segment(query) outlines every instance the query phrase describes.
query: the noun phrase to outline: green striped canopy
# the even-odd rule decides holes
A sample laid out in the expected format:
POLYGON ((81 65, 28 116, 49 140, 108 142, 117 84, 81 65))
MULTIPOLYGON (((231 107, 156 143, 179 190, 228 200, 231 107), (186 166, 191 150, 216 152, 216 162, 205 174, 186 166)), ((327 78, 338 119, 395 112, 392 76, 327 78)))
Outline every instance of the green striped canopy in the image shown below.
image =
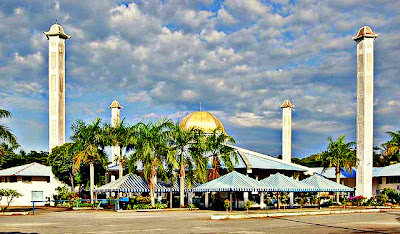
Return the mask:
POLYGON ((273 191, 282 192, 311 192, 316 191, 318 190, 314 187, 310 185, 304 183, 300 181, 295 180, 289 177, 279 173, 270 176, 260 181, 260 182, 273 188, 272 192, 273 191))
MULTIPOLYGON (((148 185, 143 178, 137 175, 130 173, 118 179, 100 187, 94 190, 96 192, 131 192, 135 193, 140 192, 149 192, 149 187, 148 185)), ((155 192, 169 192, 170 188, 165 187, 159 184, 155 184, 155 192)))
POLYGON ((354 189, 335 182, 325 178, 322 176, 318 174, 314 174, 314 175, 301 181, 302 182, 317 188, 319 192, 352 192, 355 190, 354 189))
POLYGON ((229 173, 218 178, 196 187, 191 190, 194 192, 211 192, 216 191, 220 192, 237 191, 246 191, 244 192, 253 191, 272 191, 268 185, 264 185, 258 181, 254 179, 240 173, 234 171, 229 173))

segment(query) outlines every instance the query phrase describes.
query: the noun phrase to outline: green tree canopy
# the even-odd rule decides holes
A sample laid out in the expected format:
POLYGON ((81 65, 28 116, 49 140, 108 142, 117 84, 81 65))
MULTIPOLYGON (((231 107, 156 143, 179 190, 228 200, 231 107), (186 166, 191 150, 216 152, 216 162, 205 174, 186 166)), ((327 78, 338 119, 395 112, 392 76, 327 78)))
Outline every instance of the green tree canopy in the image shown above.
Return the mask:
POLYGON ((169 129, 172 127, 173 123, 168 120, 163 119, 152 123, 139 123, 137 126, 139 131, 139 135, 136 143, 134 152, 131 156, 129 162, 130 166, 130 170, 134 170, 136 167, 136 163, 139 161, 143 163, 143 169, 144 177, 147 181, 149 183, 151 200, 151 205, 154 206, 155 205, 154 194, 155 179, 158 173, 159 174, 164 177, 166 176, 164 165, 166 159, 169 152, 168 144, 169 129))
MULTIPOLYGON (((321 157, 324 170, 328 168, 334 167, 335 169, 337 183, 340 183, 341 168, 345 168, 345 169, 350 171, 354 167, 358 166, 358 159, 356 155, 356 151, 352 148, 355 144, 355 142, 351 142, 345 143, 345 136, 341 135, 336 141, 333 141, 332 138, 328 138, 328 145, 327 150, 322 153, 321 157)), ((339 198, 337 195, 337 202, 339 198)))
POLYGON ((73 134, 71 138, 74 143, 74 149, 75 153, 74 158, 74 173, 78 172, 82 163, 89 164, 90 170, 90 191, 91 201, 93 204, 93 192, 95 179, 94 172, 95 168, 94 167, 95 163, 98 163, 104 167, 108 164, 107 156, 104 152, 105 139, 101 119, 97 118, 98 119, 93 120, 91 124, 87 124, 80 120, 76 121, 72 126, 72 130, 73 134))
POLYGON ((197 155, 195 150, 202 146, 196 146, 196 144, 200 144, 202 143, 200 139, 203 135, 202 131, 195 128, 191 128, 187 130, 181 127, 179 123, 176 123, 172 128, 169 135, 170 153, 169 155, 171 156, 168 161, 172 161, 179 168, 180 186, 180 206, 183 207, 184 206, 185 184, 186 171, 188 171, 188 176, 187 184, 190 186, 194 179, 204 177, 206 171, 201 170, 205 160, 204 159, 201 154, 197 155))
POLYGON ((225 144, 234 144, 235 142, 234 138, 221 131, 220 129, 215 129, 211 134, 207 135, 204 144, 204 150, 212 159, 212 169, 209 175, 209 179, 213 180, 214 179, 219 177, 219 170, 222 161, 224 163, 228 171, 229 172, 234 170, 232 159, 234 159, 237 164, 238 162, 238 155, 234 149, 225 144))

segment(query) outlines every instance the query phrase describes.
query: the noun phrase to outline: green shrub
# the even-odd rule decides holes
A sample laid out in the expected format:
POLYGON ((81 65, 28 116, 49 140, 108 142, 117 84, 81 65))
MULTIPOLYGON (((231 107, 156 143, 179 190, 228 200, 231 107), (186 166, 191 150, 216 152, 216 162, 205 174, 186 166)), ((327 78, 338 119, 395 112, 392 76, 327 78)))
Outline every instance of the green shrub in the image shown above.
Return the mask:
POLYGON ((195 208, 197 207, 193 204, 188 204, 184 207, 191 209, 195 208))
POLYGON ((389 188, 384 188, 382 192, 382 194, 386 194, 388 197, 388 201, 392 203, 399 203, 400 201, 400 195, 395 189, 389 188))
POLYGON ((156 205, 155 203, 155 208, 158 209, 164 209, 168 207, 166 204, 158 203, 156 205))
POLYGON ((133 209, 137 210, 140 209, 151 209, 152 208, 150 204, 135 204, 133 207, 133 209))
POLYGON ((377 196, 377 200, 379 204, 384 205, 386 202, 387 204, 387 202, 389 198, 387 194, 383 193, 382 193, 377 196))

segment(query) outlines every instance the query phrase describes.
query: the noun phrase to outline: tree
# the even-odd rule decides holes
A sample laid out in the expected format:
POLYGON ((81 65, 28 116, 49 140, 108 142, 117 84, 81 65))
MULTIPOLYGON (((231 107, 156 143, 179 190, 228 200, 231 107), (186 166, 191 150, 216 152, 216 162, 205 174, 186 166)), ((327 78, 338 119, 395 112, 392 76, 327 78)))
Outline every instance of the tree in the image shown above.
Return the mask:
POLYGON ((23 195, 16 190, 10 189, 0 189, 0 204, 3 197, 7 197, 7 204, 6 206, 1 208, 0 211, 5 212, 12 202, 14 198, 17 198, 22 196, 23 195))
POLYGON ((164 166, 163 162, 167 157, 169 150, 167 144, 169 129, 174 124, 168 120, 163 120, 158 121, 154 123, 141 123, 137 124, 137 126, 139 133, 134 153, 131 156, 129 162, 131 171, 136 165, 137 161, 141 161, 143 163, 143 167, 144 177, 147 181, 149 185, 150 189, 151 204, 154 208, 155 204, 155 199, 154 195, 157 172, 165 177, 165 173, 164 166))
POLYGON ((75 122, 72 126, 72 130, 73 134, 71 138, 74 142, 74 148, 75 152, 74 159, 74 172, 76 173, 79 169, 82 162, 89 164, 90 168, 90 191, 91 203, 93 203, 94 175, 94 163, 99 162, 103 165, 107 164, 106 154, 104 152, 104 131, 102 127, 101 119, 97 118, 91 122, 93 123, 87 125, 83 121, 79 120, 75 122))
POLYGON ((238 155, 234 149, 225 144, 234 144, 235 140, 230 136, 225 133, 220 131, 220 129, 215 129, 212 133, 206 136, 205 143, 205 151, 211 155, 212 159, 212 169, 210 174, 208 178, 212 180, 219 177, 219 169, 222 161, 224 163, 228 171, 228 172, 233 171, 234 167, 232 161, 232 157, 234 158, 236 163, 238 163, 238 155))
MULTIPOLYGON (((6 125, 0 123, 0 164, 1 164, 4 158, 8 153, 9 150, 17 148, 18 146, 17 138, 16 137, 6 125)), ((12 114, 8 111, 3 109, 0 109, 0 120, 4 118, 10 118, 12 114)))
POLYGON ((3 164, 0 166, 4 169, 12 167, 24 165, 29 164, 35 162, 45 165, 48 165, 47 158, 48 160, 48 153, 43 151, 38 152, 34 151, 32 151, 28 153, 21 149, 19 153, 15 153, 14 150, 17 148, 9 145, 5 145, 4 144, 3 149, 5 149, 6 154, 5 152, 3 159, 3 164))
POLYGON ((124 123, 124 119, 120 122, 116 123, 116 126, 112 126, 109 124, 105 124, 105 128, 106 146, 118 146, 120 150, 119 151, 119 155, 114 155, 118 157, 117 158, 119 165, 119 177, 121 178, 123 175, 123 167, 126 163, 126 159, 123 155, 123 151, 125 151, 125 155, 129 150, 133 149, 137 141, 137 136, 138 132, 136 126, 131 127, 124 123))
MULTIPOLYGON (((3 143, 14 145, 19 144, 17 143, 17 139, 16 137, 6 125, 2 124, 0 124, 0 142, 3 143)), ((10 118, 11 117, 11 113, 9 111, 2 109, 0 109, 0 119, 6 118, 10 118)))
MULTIPOLYGON (((200 176, 201 170, 195 170, 199 173, 192 173, 197 167, 197 163, 201 169, 201 164, 203 163, 202 156, 198 157, 195 151, 198 147, 194 145, 200 143, 199 138, 203 135, 200 129, 192 128, 186 130, 181 127, 179 123, 176 123, 172 128, 170 134, 169 140, 171 145, 170 152, 172 152, 173 158, 169 159, 178 165, 179 169, 180 187, 180 206, 183 207, 184 205, 185 189, 185 182, 186 170, 190 171, 191 178, 200 176), (194 154, 187 154, 192 151, 194 154)), ((187 183, 192 182, 192 179, 187 183)))
MULTIPOLYGON (((355 168, 358 164, 358 159, 356 155, 356 151, 352 148, 355 144, 355 142, 351 142, 345 143, 345 136, 341 135, 335 142, 329 136, 328 141, 328 145, 327 150, 322 153, 322 159, 324 170, 328 168, 334 167, 336 175, 336 183, 340 183, 341 168, 351 171, 354 166, 355 168)), ((339 193, 337 193, 337 202, 339 202, 339 193)))
POLYGON ((382 144, 382 149, 383 147, 382 154, 382 160, 386 162, 385 164, 388 165, 392 162, 396 162, 400 161, 400 130, 396 132, 394 131, 390 131, 386 132, 391 138, 390 140, 382 144))
POLYGON ((75 180, 73 171, 74 157, 75 153, 73 143, 66 143, 62 145, 54 147, 48 157, 48 162, 52 169, 53 174, 61 181, 71 186, 73 193, 75 186, 75 180))

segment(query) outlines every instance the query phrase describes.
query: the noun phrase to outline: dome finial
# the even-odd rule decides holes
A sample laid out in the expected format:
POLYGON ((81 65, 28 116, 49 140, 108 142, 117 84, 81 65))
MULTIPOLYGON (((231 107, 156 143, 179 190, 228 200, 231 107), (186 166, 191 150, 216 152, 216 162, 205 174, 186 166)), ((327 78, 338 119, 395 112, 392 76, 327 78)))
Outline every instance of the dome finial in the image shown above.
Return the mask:
POLYGON ((202 111, 202 104, 200 100, 199 106, 199 110, 202 111))
POLYGON ((55 24, 58 24, 58 20, 56 18, 55 20, 55 24))

